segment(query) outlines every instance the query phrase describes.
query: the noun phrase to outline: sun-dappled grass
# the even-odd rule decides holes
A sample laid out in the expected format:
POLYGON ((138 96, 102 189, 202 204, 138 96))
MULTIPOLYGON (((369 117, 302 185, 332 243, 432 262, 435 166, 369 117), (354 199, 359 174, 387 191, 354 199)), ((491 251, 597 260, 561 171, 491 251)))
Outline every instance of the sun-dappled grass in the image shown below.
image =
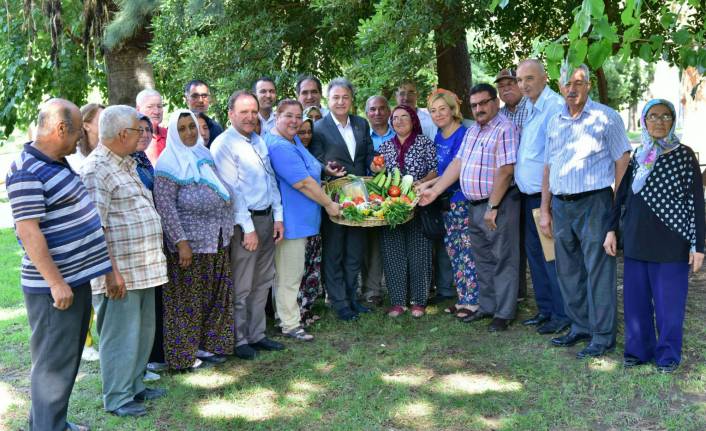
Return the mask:
MULTIPOLYGON (((148 404, 149 415, 138 419, 121 419, 102 412, 99 365, 83 362, 71 400, 69 418, 102 430, 379 430, 421 429, 426 430, 706 430, 706 326, 702 323, 706 310, 706 277, 699 275, 692 284, 688 305, 683 365, 674 376, 656 374, 650 366, 625 371, 621 366, 621 346, 605 358, 580 362, 573 357, 580 346, 567 349, 550 348, 547 339, 515 323, 507 333, 489 334, 483 322, 465 325, 444 314, 439 307, 429 307, 430 314, 417 321, 406 315, 394 321, 378 311, 354 323, 340 323, 321 305, 322 320, 311 330, 317 340, 301 345, 284 339, 289 350, 262 354, 257 360, 248 362, 232 359, 221 366, 187 374, 163 374, 158 384, 168 390, 168 397, 148 404)), ((27 409, 30 365, 27 322, 18 281, 19 248, 10 229, 0 232, 0 429, 24 429, 27 409)), ((533 301, 521 305, 519 319, 534 314, 533 301)))

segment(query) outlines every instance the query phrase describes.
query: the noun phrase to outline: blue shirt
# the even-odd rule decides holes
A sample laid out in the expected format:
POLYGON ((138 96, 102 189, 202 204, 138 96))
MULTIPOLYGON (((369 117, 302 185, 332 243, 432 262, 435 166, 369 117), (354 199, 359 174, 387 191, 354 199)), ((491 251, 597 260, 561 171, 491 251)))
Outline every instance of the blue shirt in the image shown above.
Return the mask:
POLYGON ((549 188, 552 194, 573 194, 605 188, 611 186, 615 179, 615 161, 631 150, 622 119, 616 111, 589 98, 580 114, 574 119, 570 114, 567 106, 549 120, 547 127, 547 145, 545 151, 545 162, 550 168, 549 188))
POLYGON ((295 145, 280 136, 268 133, 265 137, 272 166, 275 173, 280 192, 283 211, 284 239, 298 239, 318 234, 321 221, 321 210, 318 203, 314 201, 301 192, 295 189, 293 185, 311 176, 320 185, 321 173, 321 165, 315 157, 304 147, 299 138, 295 136, 295 145))
MULTIPOLYGON (((448 166, 459 152, 462 142, 467 130, 465 126, 461 125, 458 129, 447 138, 443 138, 442 130, 438 129, 434 142, 436 146, 438 164, 437 173, 441 177, 448 166)), ((458 180, 446 190, 451 193, 451 202, 461 201, 466 199, 460 187, 459 181, 458 180)))
POLYGON ((394 129, 388 125, 388 129, 386 134, 381 136, 376 133, 372 126, 370 128, 370 134, 373 144, 375 152, 378 152, 381 144, 386 141, 393 139, 395 135, 394 129))
POLYGON ((547 85, 534 104, 528 98, 526 104, 527 117, 524 122, 521 132, 521 137, 517 160, 514 171, 515 181, 522 193, 533 194, 541 192, 544 166, 547 124, 549 120, 564 108, 564 99, 547 85))
MULTIPOLYGON (((17 159, 12 163, 6 179, 6 184, 14 221, 38 219, 40 229, 46 240, 50 256, 67 284, 73 288, 87 283, 92 279, 112 271, 105 238, 98 212, 79 177, 69 166, 65 159, 61 161, 53 160, 27 142, 17 159)), ((31 294, 50 294, 50 288, 26 253, 22 258, 21 284, 24 292, 31 294)))

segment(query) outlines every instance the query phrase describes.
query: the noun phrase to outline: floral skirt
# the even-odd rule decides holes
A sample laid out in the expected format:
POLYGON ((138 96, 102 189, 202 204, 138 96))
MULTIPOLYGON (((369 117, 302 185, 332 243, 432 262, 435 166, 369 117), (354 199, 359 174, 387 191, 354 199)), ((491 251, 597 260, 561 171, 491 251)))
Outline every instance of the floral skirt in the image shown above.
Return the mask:
POLYGON ((322 294, 321 270, 322 248, 322 243, 320 235, 309 236, 306 246, 305 259, 306 270, 302 279, 297 299, 300 305, 300 311, 302 315, 310 311, 315 301, 322 294))
POLYGON ((166 362, 171 369, 185 369, 193 365, 198 349, 218 354, 232 354, 234 347, 233 287, 229 248, 221 248, 214 254, 194 254, 192 264, 187 268, 180 268, 178 253, 167 253, 169 281, 163 288, 164 314, 164 350, 166 362))
POLYGON ((447 232, 444 241, 451 263, 458 296, 458 305, 477 305, 479 292, 478 287, 475 263, 468 231, 469 227, 469 203, 465 201, 451 202, 451 209, 443 214, 447 232))

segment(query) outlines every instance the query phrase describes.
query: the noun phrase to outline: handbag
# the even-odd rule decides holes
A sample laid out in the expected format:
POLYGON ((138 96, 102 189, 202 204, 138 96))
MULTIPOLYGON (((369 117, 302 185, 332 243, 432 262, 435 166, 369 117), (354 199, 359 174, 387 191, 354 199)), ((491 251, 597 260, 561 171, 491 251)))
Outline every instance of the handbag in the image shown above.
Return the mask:
POLYGON ((438 199, 426 206, 421 207, 417 207, 417 215, 420 221, 423 235, 430 240, 438 240, 443 239, 446 234, 446 229, 443 218, 441 201, 438 199))

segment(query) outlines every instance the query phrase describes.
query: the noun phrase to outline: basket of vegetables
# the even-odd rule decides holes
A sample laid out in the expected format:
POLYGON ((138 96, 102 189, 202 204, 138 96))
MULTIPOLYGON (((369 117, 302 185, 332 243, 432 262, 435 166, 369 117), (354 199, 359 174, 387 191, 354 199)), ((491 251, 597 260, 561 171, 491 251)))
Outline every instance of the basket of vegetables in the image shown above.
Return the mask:
POLYGON ((394 227, 407 222, 413 218, 414 214, 413 210, 419 200, 413 187, 413 177, 409 175, 401 176, 400 170, 396 168, 388 172, 383 171, 372 177, 359 177, 350 175, 328 182, 325 186, 325 190, 334 202, 340 203, 342 207, 341 216, 329 218, 335 223, 350 226, 364 227, 387 226, 394 227))

